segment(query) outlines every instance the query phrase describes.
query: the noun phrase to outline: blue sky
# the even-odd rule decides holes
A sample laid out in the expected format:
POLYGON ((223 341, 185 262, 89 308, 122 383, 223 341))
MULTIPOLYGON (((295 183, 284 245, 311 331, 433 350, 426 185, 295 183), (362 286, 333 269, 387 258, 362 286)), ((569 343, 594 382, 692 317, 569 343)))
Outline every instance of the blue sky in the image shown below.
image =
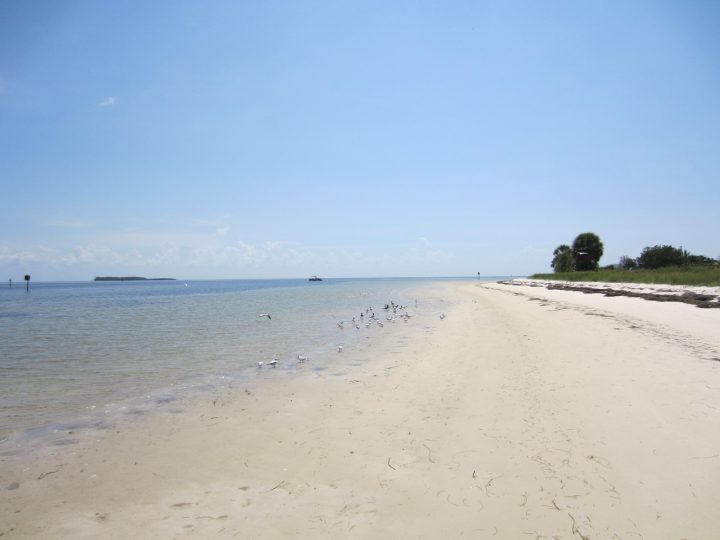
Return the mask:
POLYGON ((0 7, 0 277, 20 279, 25 272, 40 280, 88 279, 107 274, 209 278, 340 276, 518 275, 548 270, 554 247, 590 230, 606 244, 602 264, 614 263, 622 255, 636 256, 647 245, 668 244, 720 258, 720 3, 643 1, 553 2, 233 2, 111 2, 7 0, 0 7))

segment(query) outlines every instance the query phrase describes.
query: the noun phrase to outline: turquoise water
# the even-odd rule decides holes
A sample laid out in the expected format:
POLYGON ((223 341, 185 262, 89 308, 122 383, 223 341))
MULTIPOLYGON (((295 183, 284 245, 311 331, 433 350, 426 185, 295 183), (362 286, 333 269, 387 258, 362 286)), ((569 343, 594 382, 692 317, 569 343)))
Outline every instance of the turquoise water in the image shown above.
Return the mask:
POLYGON ((377 325, 355 327, 350 320, 372 306, 377 317, 385 318, 384 304, 392 301, 405 306, 410 314, 430 316, 443 307, 430 296, 416 303, 419 292, 434 280, 422 279, 360 279, 311 282, 304 280, 154 281, 138 282, 32 283, 30 293, 22 286, 0 288, 0 443, 19 436, 104 423, 113 414, 138 414, 229 382, 249 380, 272 367, 258 368, 258 362, 279 359, 275 374, 290 374, 299 368, 297 354, 309 358, 303 369, 324 369, 338 361, 338 344, 350 351, 360 340, 387 330, 377 325), (268 312, 272 318, 257 316, 268 312), (336 324, 344 320, 343 330, 336 324))

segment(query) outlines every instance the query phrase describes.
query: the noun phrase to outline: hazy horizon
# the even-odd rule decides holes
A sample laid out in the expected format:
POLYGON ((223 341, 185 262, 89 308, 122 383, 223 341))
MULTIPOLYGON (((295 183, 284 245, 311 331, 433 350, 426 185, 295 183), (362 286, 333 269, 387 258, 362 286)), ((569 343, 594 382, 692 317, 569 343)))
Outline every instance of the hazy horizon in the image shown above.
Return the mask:
MULTIPOLYGON (((260 281, 264 280, 273 281, 307 281, 310 276, 294 276, 282 278, 250 277, 206 278, 189 278, 180 276, 120 275, 109 275, 95 276, 85 279, 62 279, 58 280, 38 279, 31 275, 30 286, 34 283, 79 283, 94 282, 96 277, 134 277, 145 278, 140 280, 126 280, 122 282, 133 283, 148 281, 165 281, 169 280, 181 282, 186 281, 260 281)), ((526 277, 526 275, 507 274, 503 275, 476 275, 428 275, 406 276, 321 276, 323 281, 349 280, 381 280, 428 279, 432 280, 453 279, 476 279, 485 280, 497 278, 515 278, 526 277)), ((24 275, 16 277, 10 276, 13 287, 25 287, 24 275)), ((120 282, 109 280, 99 282, 116 283, 120 282)), ((8 280, 4 286, 8 287, 8 280)), ((0 287, 3 287, 2 281, 0 287)))

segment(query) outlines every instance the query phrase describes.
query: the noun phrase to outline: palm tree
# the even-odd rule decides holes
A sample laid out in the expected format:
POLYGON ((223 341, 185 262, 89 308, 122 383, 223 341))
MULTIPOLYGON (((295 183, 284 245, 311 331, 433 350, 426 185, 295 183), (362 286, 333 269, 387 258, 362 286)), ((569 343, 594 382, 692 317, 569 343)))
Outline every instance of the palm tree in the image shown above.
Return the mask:
POLYGON ((588 232, 577 236, 573 243, 572 249, 575 260, 575 266, 576 270, 596 270, 598 267, 598 263, 603 253, 604 247, 602 242, 596 234, 588 232))

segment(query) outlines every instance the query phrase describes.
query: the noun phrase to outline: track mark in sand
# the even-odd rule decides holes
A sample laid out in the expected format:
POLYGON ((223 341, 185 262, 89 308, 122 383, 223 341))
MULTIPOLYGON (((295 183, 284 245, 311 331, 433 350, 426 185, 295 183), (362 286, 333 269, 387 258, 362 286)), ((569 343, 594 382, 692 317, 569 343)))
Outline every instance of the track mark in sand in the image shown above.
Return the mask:
POLYGON ((362 500, 349 504, 344 505, 342 509, 339 512, 340 515, 349 515, 374 514, 378 512, 376 499, 373 497, 369 497, 362 500))
POLYGON ((265 493, 269 493, 275 490, 283 487, 287 485, 287 482, 283 480, 284 481, 282 481, 270 489, 265 492, 265 493))
POLYGON ((717 453, 712 455, 706 456, 694 456, 690 459, 715 459, 720 457, 720 454, 717 453))
POLYGON ((492 488, 492 483, 496 480, 504 476, 504 474, 500 474, 500 475, 493 477, 490 478, 486 483, 484 487, 485 487, 486 496, 490 497, 491 495, 490 491, 489 490, 491 486, 492 488))
POLYGON ((587 316, 591 316, 607 318, 616 318, 612 315, 598 312, 585 312, 583 313, 587 316))
POLYGON ((398 470, 393 466, 391 465, 390 460, 392 458, 388 457, 387 463, 388 467, 395 471, 398 470))
POLYGON ((191 506, 196 503, 186 502, 178 502, 180 503, 175 503, 170 506, 173 508, 184 508, 188 506, 191 506))
POLYGON ((423 443, 423 446, 427 449, 428 453, 428 461, 431 463, 435 463, 435 462, 432 458, 432 452, 430 448, 430 447, 423 443))
POLYGON ((458 507, 461 505, 452 501, 451 498, 452 495, 446 491, 444 490, 440 490, 442 491, 437 492, 436 496, 439 497, 443 494, 447 495, 444 498, 447 503, 453 506, 458 507))
POLYGON ((577 526, 576 521, 573 515, 569 513, 568 512, 568 516, 571 518, 572 522, 572 535, 574 536, 575 534, 579 535, 582 540, 590 540, 590 538, 582 534, 579 530, 577 526))
POLYGON ((37 480, 41 480, 46 477, 50 475, 54 474, 58 472, 57 470, 53 470, 55 471, 51 471, 43 473, 42 473, 38 476, 37 480))

